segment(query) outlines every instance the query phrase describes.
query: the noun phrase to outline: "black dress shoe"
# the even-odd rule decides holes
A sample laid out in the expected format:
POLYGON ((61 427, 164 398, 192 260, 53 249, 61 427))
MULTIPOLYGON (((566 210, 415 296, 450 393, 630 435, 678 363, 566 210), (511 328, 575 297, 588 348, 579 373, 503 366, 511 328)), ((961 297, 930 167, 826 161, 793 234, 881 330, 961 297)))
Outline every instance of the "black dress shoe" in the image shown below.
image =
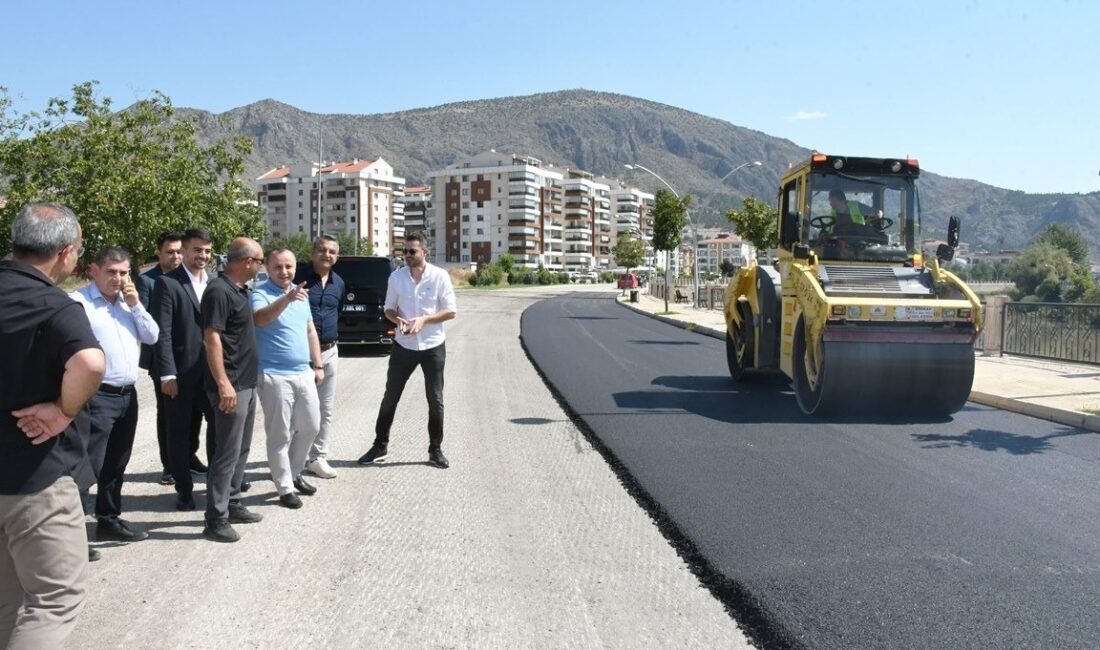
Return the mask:
POLYGON ((429 452, 429 464, 435 467, 443 469, 449 468, 449 462, 440 449, 431 449, 429 452))
POLYGON ((197 456, 192 456, 190 463, 190 469, 191 473, 196 474, 206 474, 208 470, 207 466, 201 462, 197 456))
POLYGON ((159 480, 159 484, 167 486, 171 486, 175 484, 175 480, 169 471, 164 471, 161 476, 159 480))
POLYGON ((301 494, 307 496, 312 496, 317 492, 317 488, 306 482, 302 475, 294 479, 293 484, 294 488, 301 494))
POLYGON ((107 541, 134 542, 143 540, 148 538, 148 533, 144 531, 135 530, 129 526, 127 522, 119 518, 102 518, 98 520, 96 531, 96 537, 97 541, 107 541))
POLYGON ((242 524, 257 523, 263 519, 263 515, 248 510, 245 506, 238 504, 230 504, 228 507, 228 519, 230 523, 242 524))
POLYGON ((97 561, 101 559, 101 553, 97 550, 89 546, 88 549, 88 561, 93 562, 97 561))
POLYGON ((303 503, 296 493, 291 492, 279 496, 279 501, 282 506, 291 509, 298 509, 302 507, 303 503))
POLYGON ((238 533, 234 530, 228 521, 206 522, 202 533, 204 537, 212 541, 223 543, 231 543, 239 541, 240 537, 238 533))
POLYGON ((177 494, 175 506, 178 511, 193 511, 196 509, 196 505, 193 496, 189 495, 185 496, 177 494))
POLYGON ((249 491, 252 486, 252 483, 248 481, 242 481, 240 488, 240 492, 244 493, 249 491))

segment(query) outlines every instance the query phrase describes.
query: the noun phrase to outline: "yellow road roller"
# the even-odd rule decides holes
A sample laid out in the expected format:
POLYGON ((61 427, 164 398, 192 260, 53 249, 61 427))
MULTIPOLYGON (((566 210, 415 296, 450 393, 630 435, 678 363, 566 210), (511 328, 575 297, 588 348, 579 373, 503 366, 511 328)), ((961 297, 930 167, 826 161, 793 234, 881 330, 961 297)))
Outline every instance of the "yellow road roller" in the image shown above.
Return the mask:
POLYGON ((971 391, 974 369, 973 343, 982 325, 981 305, 977 297, 961 279, 940 265, 953 258, 959 235, 959 219, 950 218, 947 239, 928 260, 922 253, 918 161, 911 158, 872 158, 828 155, 814 152, 809 160, 792 168, 781 178, 778 199, 778 256, 773 266, 752 262, 735 275, 725 293, 726 344, 729 372, 735 381, 758 371, 778 369, 791 380, 799 407, 808 415, 874 411, 948 416, 963 407, 971 391))

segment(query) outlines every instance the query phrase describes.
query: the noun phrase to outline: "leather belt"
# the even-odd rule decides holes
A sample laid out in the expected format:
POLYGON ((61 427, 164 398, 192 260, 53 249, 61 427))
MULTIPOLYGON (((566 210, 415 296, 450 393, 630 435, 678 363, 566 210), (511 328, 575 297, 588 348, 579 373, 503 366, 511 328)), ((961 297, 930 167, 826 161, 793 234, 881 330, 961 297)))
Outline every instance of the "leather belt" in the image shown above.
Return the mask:
POLYGON ((116 386, 104 383, 99 386, 98 391, 109 394, 118 395, 125 395, 134 391, 134 386, 133 384, 122 386, 116 386))
POLYGON ((326 351, 336 346, 338 341, 332 341, 327 343, 320 343, 320 351, 326 351))

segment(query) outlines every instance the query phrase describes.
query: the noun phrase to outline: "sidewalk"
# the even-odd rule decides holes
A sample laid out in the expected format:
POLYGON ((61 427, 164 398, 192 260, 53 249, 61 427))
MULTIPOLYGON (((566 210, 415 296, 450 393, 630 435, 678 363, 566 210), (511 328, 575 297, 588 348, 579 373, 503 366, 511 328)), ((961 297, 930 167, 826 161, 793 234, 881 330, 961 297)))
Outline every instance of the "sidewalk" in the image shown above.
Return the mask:
MULTIPOLYGON (((1094 431, 1100 431, 1100 416, 1091 412, 1100 413, 1100 367, 1066 362, 1018 357, 976 356, 975 375, 970 399, 977 403, 1094 431)), ((694 309, 689 305, 669 303, 670 314, 664 315, 664 301, 642 292, 639 303, 632 304, 620 298, 624 306, 677 326, 720 339, 725 340, 725 323, 722 311, 715 309, 694 309)))

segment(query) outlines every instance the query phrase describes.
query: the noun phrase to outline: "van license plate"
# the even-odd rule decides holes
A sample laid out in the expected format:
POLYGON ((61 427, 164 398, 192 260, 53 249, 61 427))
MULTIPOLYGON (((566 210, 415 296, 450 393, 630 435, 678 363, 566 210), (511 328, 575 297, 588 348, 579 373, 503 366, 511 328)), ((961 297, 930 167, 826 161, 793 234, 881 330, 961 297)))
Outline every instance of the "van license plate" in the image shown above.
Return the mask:
POLYGON ((344 312, 365 312, 367 305, 346 305, 342 308, 344 312))

